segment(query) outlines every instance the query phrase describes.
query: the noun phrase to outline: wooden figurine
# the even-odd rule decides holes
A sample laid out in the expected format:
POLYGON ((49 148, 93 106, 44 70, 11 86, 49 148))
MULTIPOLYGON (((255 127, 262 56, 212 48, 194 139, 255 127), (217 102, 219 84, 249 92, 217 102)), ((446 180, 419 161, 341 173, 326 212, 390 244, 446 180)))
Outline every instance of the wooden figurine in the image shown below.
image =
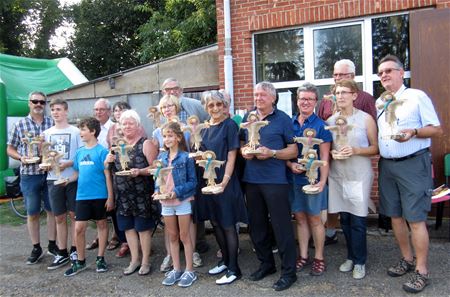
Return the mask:
POLYGON ((215 181, 217 177, 215 169, 223 165, 226 161, 220 161, 216 160, 216 154, 212 151, 205 151, 202 155, 202 159, 195 162, 199 165, 204 168, 203 178, 207 180, 207 186, 201 189, 202 193, 207 194, 218 194, 223 192, 225 190, 221 186, 216 184, 215 181))
POLYGON ((116 172, 115 174, 121 176, 128 176, 132 174, 131 169, 130 171, 128 167, 128 163, 130 160, 128 154, 128 152, 134 147, 131 145, 127 144, 127 142, 122 138, 118 138, 116 141, 115 146, 111 146, 111 151, 118 153, 118 157, 121 165, 121 171, 116 172))
POLYGON ((376 105, 377 109, 382 109, 384 112, 385 120, 388 124, 390 128, 390 134, 384 135, 381 137, 384 139, 392 139, 394 140, 404 138, 405 134, 396 132, 397 119, 396 112, 397 108, 401 105, 407 100, 403 99, 396 99, 393 93, 389 91, 385 91, 380 97, 383 102, 376 105))
POLYGON ((318 171, 321 166, 326 166, 328 162, 319 160, 318 159, 317 151, 313 149, 310 149, 305 158, 301 160, 301 164, 303 164, 306 169, 306 176, 310 184, 302 187, 303 192, 307 194, 315 194, 319 193, 319 186, 315 185, 318 177, 318 171))
POLYGON ((182 131, 189 131, 190 133, 190 147, 193 148, 194 152, 190 153, 188 157, 193 158, 198 157, 203 155, 203 152, 199 151, 202 139, 201 134, 200 134, 203 129, 209 128, 209 123, 206 122, 201 124, 199 118, 195 115, 192 116, 190 116, 187 120, 187 126, 182 127, 182 131))
POLYGON ((161 113, 158 107, 159 106, 151 106, 150 108, 149 106, 147 117, 151 119, 153 124, 153 128, 155 129, 161 126, 161 113))
POLYGON ((261 121, 256 113, 253 112, 249 114, 246 123, 241 123, 240 127, 248 131, 248 143, 243 147, 243 152, 247 154, 259 154, 262 152, 258 149, 260 145, 259 139, 260 141, 260 129, 265 126, 269 124, 269 121, 261 121))
POLYGON ((153 200, 161 200, 172 199, 172 196, 170 192, 168 192, 167 187, 167 183, 168 179, 167 179, 173 168, 172 166, 167 167, 163 167, 163 164, 161 160, 155 160, 152 164, 153 168, 149 170, 151 175, 153 175, 156 181, 156 184, 159 188, 159 193, 154 192, 153 196, 153 200))
POLYGON ((39 156, 35 156, 34 151, 34 146, 39 146, 43 141, 42 137, 38 136, 34 136, 31 132, 26 131, 24 132, 25 136, 26 137, 22 138, 22 142, 26 144, 27 148, 27 156, 25 157, 23 162, 26 164, 33 164, 39 162, 40 158, 39 156))
POLYGON ((330 150, 333 158, 334 159, 347 159, 348 157, 341 154, 340 151, 343 147, 348 145, 348 138, 347 134, 352 128, 353 130, 353 125, 348 125, 346 117, 340 115, 336 117, 334 126, 326 126, 324 129, 329 130, 333 133, 335 137, 333 146, 337 149, 330 150))

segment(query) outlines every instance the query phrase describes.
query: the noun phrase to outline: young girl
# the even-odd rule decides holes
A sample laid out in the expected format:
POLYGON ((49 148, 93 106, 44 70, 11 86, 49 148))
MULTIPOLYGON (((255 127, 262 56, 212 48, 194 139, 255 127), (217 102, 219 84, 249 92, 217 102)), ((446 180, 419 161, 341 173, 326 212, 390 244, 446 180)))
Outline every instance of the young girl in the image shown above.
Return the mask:
MULTIPOLYGON (((170 166, 174 168, 167 178, 165 190, 170 195, 171 199, 161 201, 162 207, 161 213, 164 217, 166 230, 169 234, 170 244, 170 251, 173 262, 173 270, 167 273, 165 278, 161 284, 170 286, 179 281, 178 286, 183 287, 190 287, 197 277, 193 270, 193 247, 191 239, 189 235, 189 231, 192 220, 191 216, 192 212, 190 201, 194 199, 194 195, 197 183, 195 169, 194 160, 189 158, 187 152, 184 137, 179 124, 174 122, 169 122, 163 126, 162 131, 164 146, 166 150, 160 154, 159 158, 163 163, 164 167, 170 166), (180 267, 179 240, 183 242, 186 261, 186 269, 183 274, 180 267)), ((155 193, 159 193, 160 189, 157 185, 155 193)))

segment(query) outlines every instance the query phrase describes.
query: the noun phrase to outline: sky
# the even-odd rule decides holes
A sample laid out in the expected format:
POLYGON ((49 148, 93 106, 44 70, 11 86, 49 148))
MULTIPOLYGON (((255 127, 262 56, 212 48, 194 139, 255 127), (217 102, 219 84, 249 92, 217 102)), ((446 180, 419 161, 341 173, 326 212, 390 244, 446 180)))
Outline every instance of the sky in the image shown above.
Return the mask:
MULTIPOLYGON (((74 33, 75 29, 73 24, 65 21, 55 30, 55 35, 53 35, 50 39, 50 46, 55 48, 56 49, 60 49, 65 47, 67 43, 67 42, 74 33)), ((63 5, 68 5, 78 3, 82 1, 80 0, 59 0, 60 4, 63 5)))

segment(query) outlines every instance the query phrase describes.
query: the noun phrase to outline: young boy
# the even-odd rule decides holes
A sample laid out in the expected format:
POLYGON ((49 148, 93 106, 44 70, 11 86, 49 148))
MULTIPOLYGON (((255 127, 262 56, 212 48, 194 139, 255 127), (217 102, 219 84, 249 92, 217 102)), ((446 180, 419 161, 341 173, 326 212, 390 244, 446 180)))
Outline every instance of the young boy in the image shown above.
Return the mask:
MULTIPOLYGON (((67 250, 68 233, 67 220, 67 214, 69 214, 71 225, 72 245, 70 249, 70 258, 73 262, 77 256, 75 244, 75 200, 77 188, 77 184, 76 180, 70 183, 57 185, 55 182, 58 178, 54 168, 45 168, 49 170, 47 176, 47 182, 50 204, 56 220, 57 238, 57 242, 58 250, 53 262, 48 267, 49 270, 57 269, 69 262, 69 254, 67 250)), ((72 166, 77 149, 83 145, 80 136, 80 130, 68 123, 68 105, 66 101, 61 99, 53 99, 50 104, 51 115, 54 121, 55 125, 43 132, 46 142, 51 143, 49 149, 56 151, 62 156, 59 162, 60 178, 65 179, 70 178, 73 174, 74 170, 72 166)))
POLYGON ((91 117, 82 120, 79 124, 81 140, 86 144, 78 150, 75 157, 73 166, 75 170, 75 174, 70 180, 78 178, 78 186, 76 198, 76 209, 75 213, 76 221, 75 225, 76 239, 76 244, 78 255, 78 260, 63 274, 66 276, 73 276, 86 268, 85 247, 85 233, 87 228, 88 220, 96 220, 99 243, 98 254, 96 262, 96 272, 107 272, 107 266, 104 258, 104 254, 107 242, 108 230, 106 215, 106 211, 110 211, 114 209, 114 205, 111 176, 108 168, 104 168, 104 162, 109 151, 97 142, 97 138, 101 130, 100 123, 97 119, 91 117))

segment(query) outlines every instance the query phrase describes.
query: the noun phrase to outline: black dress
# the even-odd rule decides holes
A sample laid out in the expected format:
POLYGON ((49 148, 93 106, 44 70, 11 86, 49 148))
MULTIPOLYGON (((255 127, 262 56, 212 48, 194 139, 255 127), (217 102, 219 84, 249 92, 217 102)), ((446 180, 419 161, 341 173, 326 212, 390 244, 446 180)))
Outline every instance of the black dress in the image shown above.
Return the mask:
MULTIPOLYGON (((196 199, 197 221, 211 220, 216 222, 220 225, 225 228, 233 226, 238 222, 247 223, 247 214, 243 195, 235 169, 223 193, 215 195, 210 195, 202 194, 200 189, 206 186, 206 180, 202 178, 199 179, 199 188, 196 199)), ((217 125, 212 125, 207 129, 201 131, 202 138, 201 151, 212 150, 216 155, 216 160, 227 161, 228 152, 239 148, 238 128, 235 122, 228 118, 217 125)), ((222 182, 225 172, 226 162, 220 168, 216 168, 216 183, 218 184, 222 182)), ((199 176, 203 176, 204 169, 199 166, 199 176)))

